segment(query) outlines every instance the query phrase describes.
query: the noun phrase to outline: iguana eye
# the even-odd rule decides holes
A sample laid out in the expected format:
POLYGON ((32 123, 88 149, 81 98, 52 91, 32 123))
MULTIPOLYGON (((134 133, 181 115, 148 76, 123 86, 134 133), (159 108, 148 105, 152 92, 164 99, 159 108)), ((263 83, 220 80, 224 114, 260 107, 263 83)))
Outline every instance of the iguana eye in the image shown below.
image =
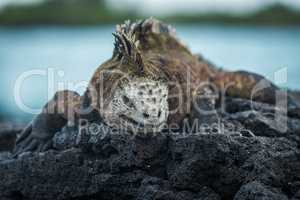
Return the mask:
POLYGON ((122 98, 123 101, 125 105, 129 106, 127 107, 135 108, 135 105, 133 103, 127 96, 123 95, 122 98))

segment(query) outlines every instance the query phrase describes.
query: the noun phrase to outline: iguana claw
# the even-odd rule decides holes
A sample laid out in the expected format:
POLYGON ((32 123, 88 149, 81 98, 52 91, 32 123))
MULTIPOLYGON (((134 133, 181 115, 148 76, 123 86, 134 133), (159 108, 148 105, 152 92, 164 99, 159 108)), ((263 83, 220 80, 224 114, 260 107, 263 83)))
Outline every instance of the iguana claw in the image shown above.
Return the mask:
POLYGON ((36 137, 38 134, 34 132, 36 131, 33 127, 33 122, 31 122, 22 132, 16 142, 16 148, 14 152, 15 157, 16 156, 24 152, 42 152, 51 149, 52 145, 52 140, 50 137, 49 133, 44 133, 41 135, 45 135, 48 134, 49 136, 48 138, 44 138, 36 137))

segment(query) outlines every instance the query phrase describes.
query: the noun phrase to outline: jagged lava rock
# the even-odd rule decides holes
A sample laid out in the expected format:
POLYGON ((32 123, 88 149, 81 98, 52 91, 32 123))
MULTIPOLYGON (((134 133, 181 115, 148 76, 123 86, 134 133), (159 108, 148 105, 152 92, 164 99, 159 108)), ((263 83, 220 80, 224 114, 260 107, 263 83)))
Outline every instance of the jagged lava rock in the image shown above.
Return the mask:
MULTIPOLYGON (((227 113, 217 113, 211 117, 221 117, 225 121, 242 127, 252 132, 257 137, 246 137, 234 134, 217 134, 213 132, 202 133, 164 132, 153 135, 139 135, 135 136, 127 133, 115 132, 100 122, 94 127, 97 131, 88 131, 78 132, 75 127, 65 127, 53 137, 54 149, 43 153, 24 153, 17 158, 3 159, 0 163, 0 193, 1 199, 14 200, 40 199, 45 200, 52 199, 71 200, 92 199, 186 199, 212 200, 225 199, 253 199, 257 200, 274 199, 299 199, 300 189, 300 163, 299 138, 298 128, 300 124, 298 118, 287 116, 288 121, 287 134, 276 131, 271 123, 255 111, 252 117, 243 117, 250 109, 247 101, 234 99, 232 104, 228 103, 227 113), (273 135, 267 131, 272 130, 273 135)), ((264 104, 254 104, 259 108, 261 113, 272 112, 273 108, 264 104)), ((201 117, 194 113, 194 118, 201 117)))

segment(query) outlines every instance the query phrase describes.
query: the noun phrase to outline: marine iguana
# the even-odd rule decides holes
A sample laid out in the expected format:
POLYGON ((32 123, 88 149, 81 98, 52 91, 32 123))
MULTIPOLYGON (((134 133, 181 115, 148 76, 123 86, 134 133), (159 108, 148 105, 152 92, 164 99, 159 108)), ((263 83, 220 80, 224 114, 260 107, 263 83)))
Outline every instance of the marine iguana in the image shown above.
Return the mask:
POLYGON ((197 95, 197 91, 202 83, 211 83, 222 91, 226 90, 226 95, 248 99, 253 98, 258 101, 274 103, 273 94, 277 87, 270 83, 270 87, 252 95, 252 89, 264 78, 258 75, 242 72, 228 72, 217 68, 200 57, 193 55, 189 49, 178 40, 172 27, 153 18, 134 22, 126 21, 123 25, 118 25, 114 34, 115 40, 115 46, 112 58, 101 65, 94 74, 84 95, 80 97, 77 93, 70 91, 57 92, 53 99, 45 105, 42 111, 23 131, 17 141, 16 154, 26 151, 45 151, 51 147, 51 139, 55 133, 68 123, 78 124, 78 119, 87 118, 92 114, 102 119, 107 125, 123 129, 150 132, 160 132, 163 124, 175 123, 180 124, 185 117, 191 112, 193 98, 197 95))

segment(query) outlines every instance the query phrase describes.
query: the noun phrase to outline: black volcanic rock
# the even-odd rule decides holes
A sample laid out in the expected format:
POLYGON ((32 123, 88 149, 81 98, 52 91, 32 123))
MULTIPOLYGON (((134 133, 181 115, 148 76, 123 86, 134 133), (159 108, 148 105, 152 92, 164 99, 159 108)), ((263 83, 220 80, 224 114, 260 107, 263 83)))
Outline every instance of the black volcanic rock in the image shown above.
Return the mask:
MULTIPOLYGON (((9 152, 13 150, 15 146, 15 142, 18 132, 19 134, 24 126, 22 124, 18 124, 2 120, 0 120, 0 152, 9 152)), ((1 159, 1 154, 0 156, 0 161, 1 159)))
POLYGON ((254 181, 243 186, 241 188, 234 198, 234 200, 246 200, 250 199, 257 200, 261 199, 266 200, 288 200, 287 196, 284 195, 280 193, 280 192, 273 188, 270 189, 262 184, 258 182, 254 181))
MULTIPOLYGON (((271 105, 256 103, 254 112, 250 113, 249 102, 241 99, 232 99, 227 105, 227 112, 219 112, 202 119, 200 113, 194 113, 191 118, 213 123, 217 122, 234 125, 234 129, 229 129, 225 125, 225 131, 215 131, 211 129, 198 132, 164 132, 153 135, 141 135, 135 136, 128 133, 122 133, 112 130, 99 122, 91 124, 91 128, 79 131, 74 127, 66 127, 56 134, 53 140, 53 150, 40 153, 32 152, 24 153, 17 158, 8 158, 0 160, 0 199, 13 200, 44 199, 78 200, 87 199, 98 199, 179 200, 215 200, 226 199, 243 200, 300 199, 300 164, 299 135, 300 119, 294 116, 286 116, 287 122, 287 131, 277 130, 272 117, 263 113, 275 113, 271 105), (246 136, 246 132, 252 134, 246 136)), ((282 113, 279 119, 284 119, 282 113)))

